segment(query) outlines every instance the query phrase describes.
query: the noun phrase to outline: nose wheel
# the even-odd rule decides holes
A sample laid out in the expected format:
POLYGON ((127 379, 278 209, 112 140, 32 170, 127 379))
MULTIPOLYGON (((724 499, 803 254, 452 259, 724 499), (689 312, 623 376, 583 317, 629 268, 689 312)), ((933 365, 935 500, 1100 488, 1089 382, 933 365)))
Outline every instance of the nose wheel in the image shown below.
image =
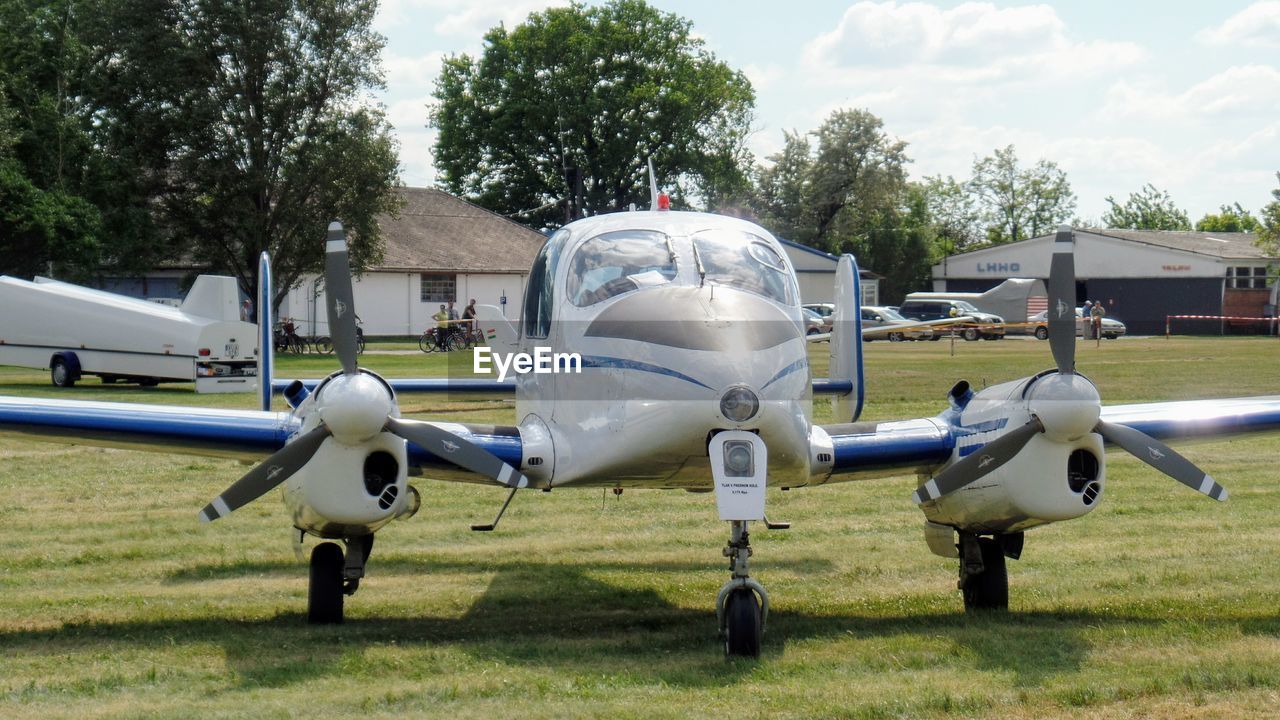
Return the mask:
POLYGON ((748 560, 752 553, 746 521, 733 521, 731 538, 723 553, 728 558, 732 577, 719 591, 716 602, 720 631, 724 640, 726 658, 739 657, 758 658, 769 607, 768 594, 760 583, 749 576, 748 560))
POLYGON ((373 534, 346 539, 347 550, 346 554, 338 543, 324 542, 316 546, 311 553, 308 595, 308 624, 339 624, 343 622, 344 610, 344 597, 355 593, 364 574, 364 567, 373 546, 373 534))

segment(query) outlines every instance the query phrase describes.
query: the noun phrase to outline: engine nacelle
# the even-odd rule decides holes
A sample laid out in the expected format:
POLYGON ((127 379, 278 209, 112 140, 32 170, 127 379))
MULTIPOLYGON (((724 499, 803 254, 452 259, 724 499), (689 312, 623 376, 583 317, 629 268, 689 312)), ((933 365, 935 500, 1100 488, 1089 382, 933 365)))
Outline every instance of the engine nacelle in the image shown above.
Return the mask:
POLYGON ((390 433, 382 432, 357 446, 346 445, 333 438, 325 440, 308 464, 285 482, 284 499, 297 528, 324 537, 353 537, 372 533, 403 514, 409 513, 415 500, 407 485, 407 457, 405 441, 390 433))
POLYGON ((1017 456, 993 472, 968 486, 920 506, 929 521, 975 533, 1010 533, 1053 522, 1080 517, 1097 507, 1105 488, 1105 457, 1101 435, 1088 433, 1070 442, 1056 442, 1043 435, 1034 436, 1017 456))

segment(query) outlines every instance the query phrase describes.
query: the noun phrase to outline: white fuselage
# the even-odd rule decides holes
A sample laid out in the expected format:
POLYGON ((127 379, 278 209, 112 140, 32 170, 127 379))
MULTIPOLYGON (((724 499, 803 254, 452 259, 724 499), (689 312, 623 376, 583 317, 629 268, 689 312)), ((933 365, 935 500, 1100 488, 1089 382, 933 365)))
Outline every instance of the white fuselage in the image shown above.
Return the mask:
MULTIPOLYGON (((531 353, 539 346, 582 356, 581 374, 522 375, 517 379, 517 412, 522 430, 536 428, 549 436, 553 461, 520 469, 544 486, 595 485, 712 489, 707 442, 717 430, 741 429, 759 433, 768 448, 769 482, 802 484, 809 478, 811 391, 807 349, 794 272, 778 242, 764 230, 746 221, 699 213, 639 212, 596 217, 568 225, 549 240, 544 282, 550 285, 549 321, 537 324, 538 301, 526 302, 519 349, 531 353), (625 255, 632 244, 659 248, 658 271, 640 261, 629 268, 636 283, 613 277, 626 288, 603 300, 587 292, 592 273, 610 273, 591 266, 592 240, 613 237, 612 252, 625 255), (733 387, 746 387, 759 398, 759 411, 745 421, 734 421, 721 411, 721 397, 733 387), (733 257, 733 242, 742 244, 742 279, 716 274, 715 261, 733 257), (746 273, 762 274, 769 283, 755 286, 746 273), (717 238, 714 247, 704 238, 709 231, 717 238), (705 281, 699 274, 699 261, 707 272, 705 281), (627 232, 642 236, 631 242, 627 232)), ((531 293, 537 290, 537 262, 530 280, 531 293)))

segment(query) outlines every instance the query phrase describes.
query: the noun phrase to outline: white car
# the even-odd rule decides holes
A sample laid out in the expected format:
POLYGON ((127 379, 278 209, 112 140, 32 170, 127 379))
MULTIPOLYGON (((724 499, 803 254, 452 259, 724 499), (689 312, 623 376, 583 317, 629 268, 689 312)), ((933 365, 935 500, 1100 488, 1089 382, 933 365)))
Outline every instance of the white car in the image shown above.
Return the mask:
MULTIPOLYGON (((881 306, 862 306, 861 311, 862 328, 866 329, 890 325, 910 324, 914 321, 904 317, 895 310, 881 306)), ((884 336, 891 342, 898 342, 904 340, 930 340, 935 337, 934 331, 927 327, 914 327, 896 331, 889 332, 884 336)), ((874 338, 868 337, 863 337, 868 341, 874 338)))
MULTIPOLYGON (((1127 330, 1125 325, 1120 321, 1104 316, 1101 320, 1101 334, 1104 339, 1115 339, 1125 334, 1127 330)), ((1029 322, 1034 324, 1034 334, 1037 339, 1048 339, 1047 310, 1039 313, 1029 318, 1029 322)), ((1083 310, 1078 306, 1075 310, 1076 318, 1076 336, 1085 337, 1087 320, 1083 315, 1083 310)))

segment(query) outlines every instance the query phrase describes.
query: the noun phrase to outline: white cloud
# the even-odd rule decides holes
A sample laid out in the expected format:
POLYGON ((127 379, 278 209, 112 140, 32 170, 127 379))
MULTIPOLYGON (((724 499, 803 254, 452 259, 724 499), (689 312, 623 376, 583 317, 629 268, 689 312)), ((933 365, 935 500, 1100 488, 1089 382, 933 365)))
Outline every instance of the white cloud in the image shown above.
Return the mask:
POLYGON ((432 52, 422 56, 413 57, 390 55, 384 57, 384 65, 388 87, 395 89, 398 94, 433 90, 435 80, 439 76, 444 54, 440 52, 432 52))
POLYGON ((1227 46, 1241 45, 1255 47, 1280 47, 1280 1, 1267 0, 1262 2, 1257 2, 1232 16, 1219 25, 1202 30, 1196 35, 1196 39, 1208 45, 1227 46))
POLYGON ((1146 56, 1144 49, 1133 43, 1101 41, 1082 42, 1069 39, 1065 25, 1052 7, 1041 5, 1000 9, 989 3, 969 2, 948 10, 920 2, 901 3, 889 2, 860 2, 848 8, 835 29, 817 36, 805 49, 803 57, 807 67, 834 76, 852 72, 860 83, 887 72, 967 84, 1025 80, 1041 76, 1072 78, 1088 76, 1138 62, 1146 56))
POLYGON ((441 35, 480 36, 500 23, 509 29, 525 21, 530 13, 547 9, 551 7, 568 5, 567 0, 508 0, 504 1, 486 0, 472 0, 467 2, 451 3, 460 6, 459 11, 449 13, 434 26, 434 31, 441 35))
POLYGON ((1247 65, 1230 67, 1176 94, 1135 86, 1125 81, 1116 82, 1108 91, 1106 102, 1099 112, 1119 117, 1157 120, 1176 123, 1229 116, 1233 119, 1258 117, 1269 118, 1280 112, 1280 69, 1265 65, 1247 65))

